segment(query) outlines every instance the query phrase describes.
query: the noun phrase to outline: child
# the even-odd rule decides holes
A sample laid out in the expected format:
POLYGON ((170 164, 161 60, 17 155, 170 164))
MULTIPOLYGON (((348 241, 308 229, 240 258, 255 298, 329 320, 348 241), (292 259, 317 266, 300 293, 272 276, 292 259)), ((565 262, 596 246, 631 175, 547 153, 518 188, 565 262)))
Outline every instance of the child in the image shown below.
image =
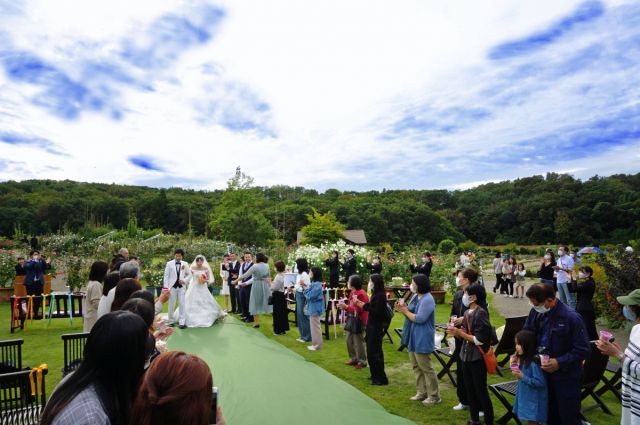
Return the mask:
POLYGON ((526 421, 528 425, 547 423, 548 399, 547 386, 546 379, 540 365, 536 362, 534 357, 537 345, 535 334, 530 331, 522 330, 516 334, 515 338, 516 348, 516 352, 511 359, 511 366, 513 375, 519 380, 517 388, 517 392, 514 404, 513 412, 522 422, 526 421))
POLYGON ((515 278, 516 282, 515 289, 516 294, 515 297, 518 298, 518 294, 520 294, 519 298, 523 299, 525 290, 525 279, 526 271, 523 263, 517 263, 517 269, 515 274, 515 278))

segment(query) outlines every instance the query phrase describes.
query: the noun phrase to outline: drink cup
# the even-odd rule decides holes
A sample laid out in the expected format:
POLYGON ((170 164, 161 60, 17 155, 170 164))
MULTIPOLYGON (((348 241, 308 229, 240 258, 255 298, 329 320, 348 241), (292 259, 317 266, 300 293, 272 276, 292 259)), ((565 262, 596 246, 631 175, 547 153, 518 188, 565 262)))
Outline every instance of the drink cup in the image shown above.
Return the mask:
POLYGON ((518 364, 517 363, 513 363, 510 365, 512 372, 520 372, 520 369, 518 364))
POLYGON ((541 359, 541 363, 544 364, 548 363, 550 359, 550 356, 546 354, 542 354, 540 357, 541 359))
POLYGON ((169 292, 171 290, 168 288, 162 288, 162 292, 165 293, 169 292))
POLYGON ((457 320, 458 316, 456 315, 452 315, 450 318, 450 322, 453 326, 454 325, 456 320, 457 320))
POLYGON ((600 333, 600 340, 604 342, 609 342, 611 339, 613 335, 609 332, 605 330, 601 330, 600 333))
POLYGON ((405 304, 405 300, 402 298, 401 297, 398 301, 399 306, 400 305, 404 305, 405 304))

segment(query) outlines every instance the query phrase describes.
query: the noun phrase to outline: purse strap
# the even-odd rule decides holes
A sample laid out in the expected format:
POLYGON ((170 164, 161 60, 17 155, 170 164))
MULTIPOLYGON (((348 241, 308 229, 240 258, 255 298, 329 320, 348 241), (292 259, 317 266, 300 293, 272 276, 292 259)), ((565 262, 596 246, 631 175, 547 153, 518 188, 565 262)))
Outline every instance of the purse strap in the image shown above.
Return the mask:
MULTIPOLYGON (((467 330, 468 334, 472 336, 473 336, 473 333, 472 333, 469 321, 469 314, 466 314, 467 330)), ((481 345, 478 345, 473 342, 473 345, 477 347, 481 354, 484 356, 485 354, 484 350, 482 349, 481 345)))

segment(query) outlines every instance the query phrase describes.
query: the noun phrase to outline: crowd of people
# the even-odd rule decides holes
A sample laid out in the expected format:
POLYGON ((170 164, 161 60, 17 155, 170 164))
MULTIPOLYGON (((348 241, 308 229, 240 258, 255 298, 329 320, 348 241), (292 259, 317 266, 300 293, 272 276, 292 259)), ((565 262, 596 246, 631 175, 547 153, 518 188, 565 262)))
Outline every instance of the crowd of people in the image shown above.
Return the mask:
MULTIPOLYGON (((284 261, 274 262, 276 273, 272 280, 265 254, 245 252, 240 262, 234 253, 226 254, 218 270, 223 280, 222 294, 227 312, 222 310, 205 285, 212 281, 212 269, 201 254, 190 265, 183 261, 184 251, 178 248, 165 268, 164 289, 157 299, 140 287, 140 267, 124 247, 109 264, 99 260, 92 264, 87 285, 84 330, 89 333, 83 361, 77 371, 66 377, 54 391, 42 416, 42 424, 207 424, 211 414, 224 423, 219 405, 211 412, 214 399, 212 372, 201 358, 180 352, 167 352, 165 344, 173 330, 170 326, 210 326, 226 313, 239 314, 242 320, 259 328, 261 315, 272 314, 274 335, 284 335, 289 329, 284 261), (167 322, 160 314, 166 302, 169 306, 167 322)), ((577 260, 565 245, 555 252, 547 251, 539 264, 538 281, 524 290, 524 265, 497 252, 493 263, 497 290, 508 296, 524 297, 532 307, 522 330, 515 335, 515 353, 510 359, 512 374, 519 381, 513 412, 523 423, 580 425, 582 367, 594 342, 603 354, 618 358, 622 365, 622 424, 640 424, 640 288, 619 299, 625 318, 635 323, 627 349, 597 333, 593 300, 596 286, 590 266, 576 267, 577 260)), ((457 411, 468 410, 470 424, 494 424, 494 412, 486 381, 491 369, 492 348, 498 341, 491 323, 486 291, 471 255, 464 254, 466 263, 456 274, 456 292, 452 302, 447 333, 455 339, 452 355, 457 367, 457 404, 451 408, 457 411)), ((344 260, 335 252, 325 260, 329 269, 328 288, 338 268, 349 274, 346 283, 349 295, 336 305, 345 315, 346 365, 358 369, 369 367, 371 385, 388 385, 382 341, 393 315, 387 299, 379 256, 367 259, 372 272, 367 283, 346 264, 354 258, 351 251, 344 260)), ((402 337, 415 378, 416 394, 409 399, 430 407, 442 402, 432 356, 437 347, 435 315, 436 304, 431 294, 430 275, 434 258, 426 251, 420 264, 412 258, 410 296, 395 303, 394 310, 404 317, 402 337)), ((290 294, 295 301, 299 340, 315 352, 323 349, 321 318, 325 312, 323 270, 300 257, 295 264, 296 279, 290 294)), ((20 265, 31 279, 29 285, 39 285, 48 263, 34 252, 20 265)))

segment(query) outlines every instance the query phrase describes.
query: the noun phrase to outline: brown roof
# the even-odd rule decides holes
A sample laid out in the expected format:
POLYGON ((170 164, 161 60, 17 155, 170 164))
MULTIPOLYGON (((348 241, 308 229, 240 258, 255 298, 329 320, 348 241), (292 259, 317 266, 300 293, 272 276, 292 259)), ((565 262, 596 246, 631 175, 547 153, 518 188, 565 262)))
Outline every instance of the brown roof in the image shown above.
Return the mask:
MULTIPOLYGON (((366 245, 367 242, 364 230, 358 229, 353 230, 345 230, 343 233, 343 239, 347 242, 357 245, 366 245)), ((301 231, 297 231, 297 242, 299 245, 303 237, 301 231)))

